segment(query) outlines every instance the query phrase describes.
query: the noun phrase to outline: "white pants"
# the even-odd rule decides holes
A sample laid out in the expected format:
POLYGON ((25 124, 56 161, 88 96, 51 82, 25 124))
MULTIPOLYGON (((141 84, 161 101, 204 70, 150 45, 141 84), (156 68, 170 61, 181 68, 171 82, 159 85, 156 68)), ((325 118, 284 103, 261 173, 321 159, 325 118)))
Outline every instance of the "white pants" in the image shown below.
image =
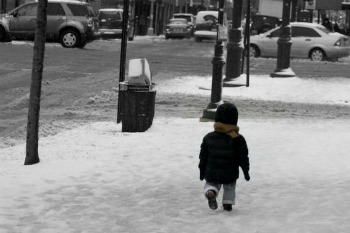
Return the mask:
POLYGON ((235 203, 235 195, 236 181, 232 182, 234 183, 226 184, 222 184, 212 183, 206 182, 205 186, 204 187, 205 194, 210 190, 212 190, 216 192, 216 197, 217 197, 222 186, 223 186, 223 197, 222 204, 230 204, 234 205, 235 203))

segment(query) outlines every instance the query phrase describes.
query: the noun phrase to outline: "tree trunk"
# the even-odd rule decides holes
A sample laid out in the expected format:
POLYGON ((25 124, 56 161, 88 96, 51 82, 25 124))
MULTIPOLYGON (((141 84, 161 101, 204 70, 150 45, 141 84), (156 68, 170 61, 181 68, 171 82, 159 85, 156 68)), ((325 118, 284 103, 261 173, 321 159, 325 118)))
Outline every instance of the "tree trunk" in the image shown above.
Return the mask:
POLYGON ((30 165, 34 164, 39 163, 38 147, 39 135, 38 137, 39 129, 39 121, 40 105, 41 93, 42 79, 44 58, 45 50, 47 15, 47 0, 38 0, 37 21, 35 33, 34 48, 33 55, 32 70, 30 92, 29 104, 28 117, 27 127, 26 150, 26 156, 24 165, 30 165))

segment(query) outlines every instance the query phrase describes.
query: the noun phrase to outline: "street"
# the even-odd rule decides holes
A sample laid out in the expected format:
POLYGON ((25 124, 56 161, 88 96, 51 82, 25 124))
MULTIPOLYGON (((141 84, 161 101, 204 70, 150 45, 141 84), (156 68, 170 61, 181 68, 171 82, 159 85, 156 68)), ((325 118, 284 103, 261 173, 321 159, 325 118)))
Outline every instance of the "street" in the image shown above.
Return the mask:
MULTIPOLYGON (((87 45, 85 49, 65 49, 58 44, 50 43, 46 45, 41 105, 40 120, 41 126, 40 133, 43 137, 53 132, 74 127, 87 121, 106 120, 116 120, 117 98, 117 85, 119 73, 120 40, 98 40, 87 45)), ((9 43, 0 43, 0 136, 15 144, 19 140, 24 139, 26 134, 25 130, 31 73, 33 46, 32 42, 15 42, 9 43)), ((147 58, 153 75, 153 81, 156 85, 181 76, 211 76, 212 70, 211 62, 214 51, 214 42, 197 43, 192 40, 168 40, 158 37, 138 37, 127 45, 127 60, 134 58, 147 58)), ((301 104, 290 102, 288 106, 278 101, 259 101, 252 99, 247 99, 236 103, 243 108, 242 115, 246 117, 261 118, 267 117, 280 118, 293 117, 350 118, 349 107, 333 105, 317 105, 301 104)), ((156 101, 156 116, 200 117, 204 108, 208 105, 209 99, 193 96, 193 101, 185 105, 181 102, 182 96, 174 94, 165 94, 158 90, 156 101)), ((350 59, 346 58, 336 62, 324 62, 318 63, 300 59, 291 59, 291 67, 299 78, 326 79, 337 77, 348 77, 350 59)), ((257 58, 251 60, 250 75, 269 75, 276 67, 276 59, 257 58)), ((250 79, 250 86, 254 85, 254 79, 250 79)))

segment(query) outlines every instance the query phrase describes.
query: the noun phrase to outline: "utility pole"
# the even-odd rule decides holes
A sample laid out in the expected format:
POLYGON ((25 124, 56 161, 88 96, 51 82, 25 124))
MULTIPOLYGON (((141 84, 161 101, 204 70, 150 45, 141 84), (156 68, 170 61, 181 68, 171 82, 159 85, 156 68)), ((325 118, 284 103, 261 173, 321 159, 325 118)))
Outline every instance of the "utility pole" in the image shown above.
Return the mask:
POLYGON ((295 74, 290 67, 290 54, 292 42, 291 41, 291 35, 290 18, 291 0, 283 0, 282 23, 279 33, 279 38, 277 42, 278 46, 277 63, 277 67, 274 72, 269 75, 272 77, 293 77, 296 75, 295 74))
POLYGON ((233 6, 232 17, 232 28, 229 30, 227 48, 227 55, 226 72, 226 76, 224 80, 225 83, 230 83, 228 82, 233 81, 241 75, 242 57, 243 50, 242 35, 241 19, 242 13, 242 0, 234 0, 233 6))
POLYGON ((223 53, 223 44, 220 31, 221 32, 226 29, 223 27, 224 5, 224 0, 219 0, 219 7, 218 20, 217 31, 218 31, 215 48, 214 52, 214 56, 212 60, 213 67, 212 78, 211 101, 207 107, 208 108, 203 110, 203 115, 201 121, 211 120, 215 120, 216 111, 218 106, 223 103, 222 99, 223 79, 223 74, 222 70, 225 63, 225 59, 223 53))

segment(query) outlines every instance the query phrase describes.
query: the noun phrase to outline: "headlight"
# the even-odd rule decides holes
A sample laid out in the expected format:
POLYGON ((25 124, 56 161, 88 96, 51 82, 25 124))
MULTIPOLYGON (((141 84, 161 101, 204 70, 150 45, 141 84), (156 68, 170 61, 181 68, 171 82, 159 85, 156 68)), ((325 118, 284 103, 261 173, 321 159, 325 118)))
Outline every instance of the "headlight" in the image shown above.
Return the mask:
POLYGON ((340 47, 341 45, 341 41, 339 40, 337 40, 334 45, 335 46, 336 46, 340 47))
POLYGON ((87 21, 87 26, 90 27, 94 27, 94 24, 92 19, 90 18, 88 18, 87 21))

